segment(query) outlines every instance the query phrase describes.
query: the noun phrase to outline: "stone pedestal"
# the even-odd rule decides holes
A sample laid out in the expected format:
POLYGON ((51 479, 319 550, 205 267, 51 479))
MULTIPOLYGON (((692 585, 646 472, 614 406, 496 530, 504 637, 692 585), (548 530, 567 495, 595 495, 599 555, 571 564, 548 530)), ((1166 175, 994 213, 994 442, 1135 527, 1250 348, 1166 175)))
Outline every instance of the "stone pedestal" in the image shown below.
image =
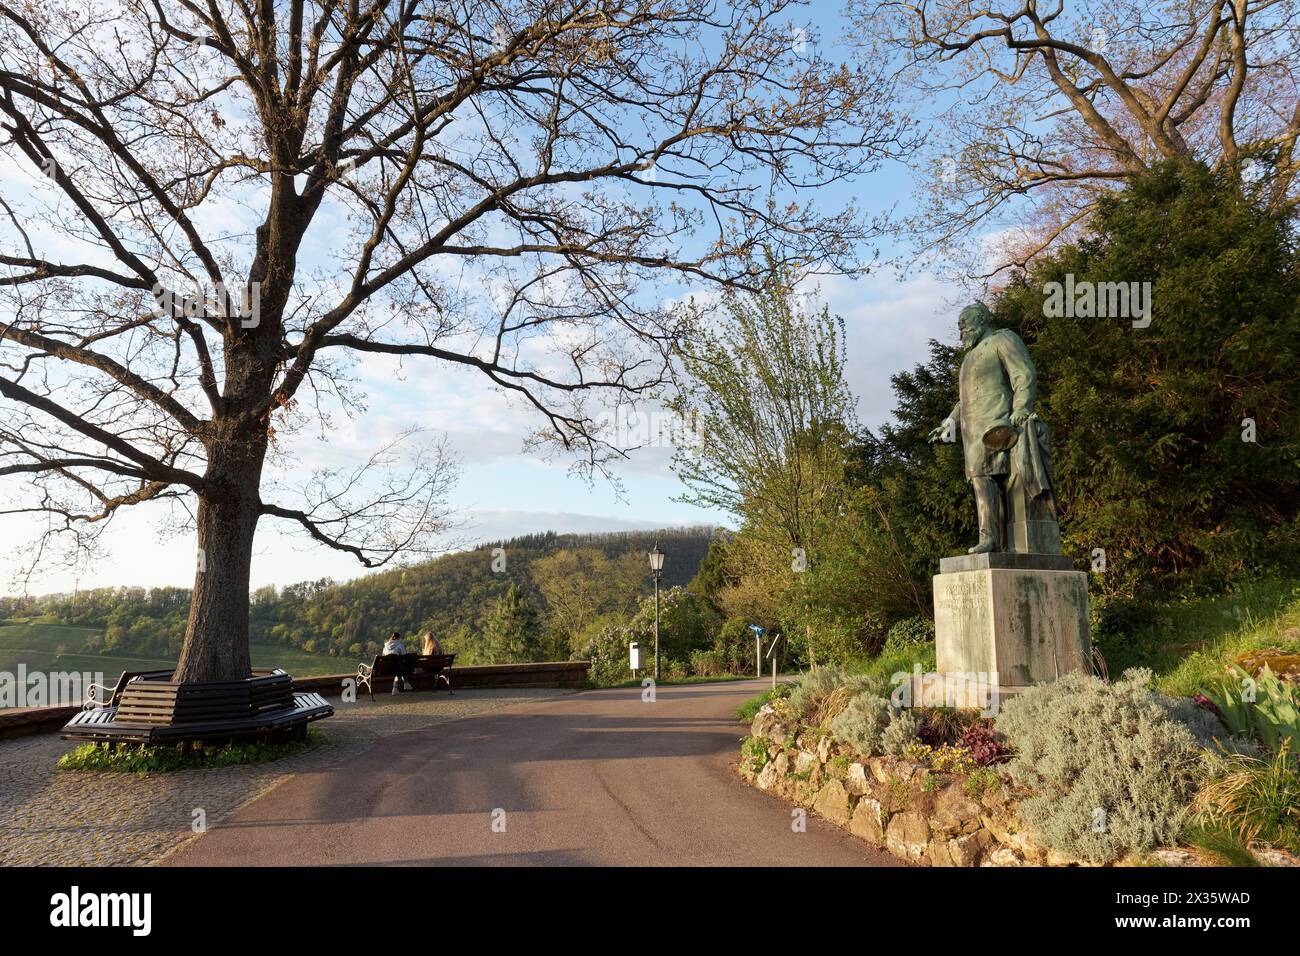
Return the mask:
POLYGON ((940 559, 940 573, 933 578, 938 672, 943 675, 965 675, 965 679, 985 686, 995 681, 1003 695, 1091 666, 1087 574, 1073 569, 1071 560, 1064 555, 1000 552, 940 559))

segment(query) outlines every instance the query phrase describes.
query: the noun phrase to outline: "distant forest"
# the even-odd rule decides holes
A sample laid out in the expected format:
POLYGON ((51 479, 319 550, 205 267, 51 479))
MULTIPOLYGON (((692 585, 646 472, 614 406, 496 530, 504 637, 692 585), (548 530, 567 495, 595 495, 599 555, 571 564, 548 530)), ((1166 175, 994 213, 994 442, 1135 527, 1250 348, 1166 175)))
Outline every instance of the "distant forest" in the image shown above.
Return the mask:
MULTIPOLYGON (((565 658, 576 655, 591 638, 585 631, 607 615, 626 613, 653 590, 646 553, 657 542, 666 555, 661 588, 687 584, 696 576, 715 532, 707 527, 650 531, 578 534, 534 534, 482 545, 403 568, 395 568, 341 583, 328 579, 259 588, 250 595, 251 639, 254 643, 287 645, 312 653, 356 659, 373 656, 394 629, 415 642, 425 630, 433 632, 465 664, 565 658)), ((191 597, 188 588, 112 587, 36 597, 0 597, 0 618, 24 618, 97 629, 80 652, 167 658, 178 656, 191 597)))

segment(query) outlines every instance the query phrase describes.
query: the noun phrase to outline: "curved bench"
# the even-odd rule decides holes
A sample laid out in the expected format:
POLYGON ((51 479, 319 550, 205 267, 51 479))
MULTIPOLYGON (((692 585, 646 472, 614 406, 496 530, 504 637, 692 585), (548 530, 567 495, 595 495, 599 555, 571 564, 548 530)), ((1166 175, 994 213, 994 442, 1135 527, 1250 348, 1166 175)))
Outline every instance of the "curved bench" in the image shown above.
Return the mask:
POLYGON ((294 693, 291 675, 278 668, 257 671, 247 680, 200 683, 170 681, 173 671, 124 673, 103 704, 97 703, 93 692, 84 709, 59 731, 64 739, 146 744, 217 742, 252 739, 283 739, 304 737, 308 723, 333 715, 335 709, 317 693, 294 693))

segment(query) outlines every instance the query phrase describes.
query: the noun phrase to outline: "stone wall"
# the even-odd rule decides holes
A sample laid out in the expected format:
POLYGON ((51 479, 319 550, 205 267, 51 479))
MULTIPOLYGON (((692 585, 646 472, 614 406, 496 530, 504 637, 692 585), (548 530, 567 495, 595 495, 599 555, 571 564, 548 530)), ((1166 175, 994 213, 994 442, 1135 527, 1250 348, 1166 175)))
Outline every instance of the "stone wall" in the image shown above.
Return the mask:
MULTIPOLYGON (((540 662, 512 664, 454 666, 450 673, 452 689, 530 687, 582 687, 587 682, 590 663, 586 661, 540 662)), ((328 697, 341 695, 344 680, 356 678, 354 673, 294 679, 295 690, 316 692, 328 697)), ((444 686, 439 682, 437 691, 442 692, 444 686)))
POLYGON ((893 757, 860 758, 821 731, 782 721, 769 703, 757 713, 750 731, 753 737, 766 742, 769 758, 757 773, 748 760, 742 762, 742 774, 758 788, 791 801, 904 860, 921 865, 968 866, 1069 865, 1076 862, 1040 847, 1016 817, 1017 798, 1007 785, 978 791, 964 775, 938 773, 914 761, 893 757))
MULTIPOLYGON (((883 756, 862 758, 822 730, 784 719, 770 703, 755 716, 740 765, 741 775, 760 789, 800 805, 872 845, 916 865, 947 866, 1094 866, 1041 846, 1016 812, 1025 795, 1003 780, 998 787, 982 787, 974 777, 937 772, 926 765, 903 758, 883 756), (757 769, 752 763, 756 742, 761 742, 767 759, 757 769)), ((1118 861, 1117 866, 1149 865, 1183 867, 1221 866, 1224 862, 1194 848, 1164 847, 1118 861)), ((1300 857, 1284 849, 1253 840, 1248 846, 1261 865, 1300 867, 1300 857)))

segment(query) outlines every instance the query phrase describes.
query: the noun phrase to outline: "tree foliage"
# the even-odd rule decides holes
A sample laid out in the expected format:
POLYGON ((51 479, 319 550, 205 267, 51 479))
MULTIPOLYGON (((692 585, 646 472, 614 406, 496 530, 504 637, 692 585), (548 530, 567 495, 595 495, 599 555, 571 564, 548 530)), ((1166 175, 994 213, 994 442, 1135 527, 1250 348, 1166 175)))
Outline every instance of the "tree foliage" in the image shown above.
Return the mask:
POLYGON ((1292 566, 1300 550, 1300 414, 1296 402, 1295 374, 1300 346, 1300 262, 1288 220, 1254 203, 1229 172, 1214 172, 1199 164, 1167 163, 1101 205, 1090 237, 1042 262, 999 296, 995 315, 1024 336, 1040 372, 1040 411, 1052 428, 1065 549, 1090 565, 1094 549, 1105 549, 1106 573, 1097 577, 1106 589, 1140 594, 1185 583, 1216 588, 1234 578, 1292 566), (1044 317, 1043 290, 1047 282, 1063 282, 1068 273, 1075 283, 1151 283, 1151 325, 1136 329, 1131 318, 1044 317))
POLYGON ((989 232, 1000 242, 998 267, 1024 266, 1038 254, 1082 236, 1101 199, 1162 161, 1201 161, 1226 175, 1242 177, 1262 205, 1281 216, 1300 198, 1300 9, 1294 0, 1197 0, 1154 4, 1136 0, 1083 0, 1045 4, 1015 0, 853 0, 849 7, 859 26, 856 36, 866 58, 873 61, 898 60, 901 85, 917 108, 936 115, 934 134, 914 159, 922 180, 918 208, 907 224, 921 247, 948 257, 963 250, 957 272, 986 272, 989 232))

